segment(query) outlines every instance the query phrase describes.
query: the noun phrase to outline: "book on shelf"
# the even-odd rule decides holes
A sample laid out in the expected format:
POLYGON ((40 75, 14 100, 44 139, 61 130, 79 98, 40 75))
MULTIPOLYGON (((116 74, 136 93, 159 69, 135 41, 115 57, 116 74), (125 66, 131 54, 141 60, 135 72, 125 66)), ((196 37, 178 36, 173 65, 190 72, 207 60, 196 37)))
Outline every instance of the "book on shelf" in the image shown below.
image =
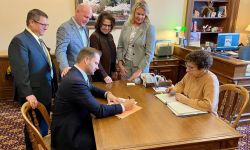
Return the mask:
POLYGON ((201 32, 190 32, 190 37, 189 46, 200 47, 201 32))
POLYGON ((227 15, 227 13, 226 6, 219 6, 217 14, 217 17, 221 18, 222 17, 226 17, 227 15))
POLYGON ((175 96, 173 96, 167 93, 163 93, 161 94, 155 94, 156 97, 162 102, 167 105, 168 108, 177 116, 188 116, 192 115, 205 114, 209 112, 202 111, 191 107, 180 102, 175 99, 175 96))

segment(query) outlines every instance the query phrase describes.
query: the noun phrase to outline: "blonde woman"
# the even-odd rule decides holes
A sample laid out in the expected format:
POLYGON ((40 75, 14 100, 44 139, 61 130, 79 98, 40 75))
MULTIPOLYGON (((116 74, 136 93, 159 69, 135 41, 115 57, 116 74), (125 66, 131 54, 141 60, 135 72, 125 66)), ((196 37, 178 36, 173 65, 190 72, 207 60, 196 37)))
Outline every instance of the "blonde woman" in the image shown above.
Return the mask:
POLYGON ((139 77, 141 73, 145 73, 149 72, 149 66, 154 54, 155 38, 155 30, 153 26, 152 26, 148 17, 149 13, 148 4, 144 1, 137 1, 134 5, 130 16, 128 20, 124 25, 121 32, 118 43, 117 50, 117 59, 121 77, 124 80, 134 81, 135 79, 139 77))

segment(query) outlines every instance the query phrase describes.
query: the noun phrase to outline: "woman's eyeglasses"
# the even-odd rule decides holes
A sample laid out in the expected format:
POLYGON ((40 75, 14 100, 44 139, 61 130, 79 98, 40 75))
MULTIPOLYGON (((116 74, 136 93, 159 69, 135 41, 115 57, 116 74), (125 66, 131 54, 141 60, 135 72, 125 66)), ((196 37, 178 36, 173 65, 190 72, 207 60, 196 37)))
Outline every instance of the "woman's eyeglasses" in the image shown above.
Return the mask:
POLYGON ((111 28, 112 26, 113 25, 102 24, 102 28, 103 27, 111 28))
POLYGON ((195 66, 189 65, 186 61, 185 66, 186 68, 190 70, 196 70, 198 68, 195 66))

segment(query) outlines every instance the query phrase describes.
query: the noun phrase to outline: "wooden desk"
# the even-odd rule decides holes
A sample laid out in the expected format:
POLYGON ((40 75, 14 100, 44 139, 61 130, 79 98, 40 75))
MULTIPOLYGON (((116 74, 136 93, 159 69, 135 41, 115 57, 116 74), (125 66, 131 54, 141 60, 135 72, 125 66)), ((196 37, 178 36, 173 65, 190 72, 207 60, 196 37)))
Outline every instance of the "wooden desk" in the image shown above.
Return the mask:
POLYGON ((152 94, 153 92, 152 88, 147 88, 138 85, 134 86, 126 86, 125 81, 117 81, 111 84, 93 83, 98 87, 104 88, 113 92, 117 96, 126 98, 126 97, 130 96, 135 99, 142 108, 142 109, 128 117, 120 120, 116 116, 100 119, 93 119, 93 125, 97 149, 100 150, 127 149, 125 150, 154 149, 168 149, 175 150, 186 149, 190 150, 212 149, 218 149, 233 148, 237 147, 237 143, 241 135, 234 129, 218 118, 210 114, 194 116, 184 118, 175 116, 167 107, 152 94))

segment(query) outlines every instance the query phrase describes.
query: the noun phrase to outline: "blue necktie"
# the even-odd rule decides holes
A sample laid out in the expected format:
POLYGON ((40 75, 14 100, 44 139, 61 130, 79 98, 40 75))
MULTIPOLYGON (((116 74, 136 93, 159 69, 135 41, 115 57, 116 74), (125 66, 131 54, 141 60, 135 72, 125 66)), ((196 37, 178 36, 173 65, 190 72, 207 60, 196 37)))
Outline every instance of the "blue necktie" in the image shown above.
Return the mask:
POLYGON ((85 32, 84 27, 80 27, 79 32, 80 30, 80 34, 83 42, 83 47, 87 47, 87 45, 88 41, 87 36, 85 32))

